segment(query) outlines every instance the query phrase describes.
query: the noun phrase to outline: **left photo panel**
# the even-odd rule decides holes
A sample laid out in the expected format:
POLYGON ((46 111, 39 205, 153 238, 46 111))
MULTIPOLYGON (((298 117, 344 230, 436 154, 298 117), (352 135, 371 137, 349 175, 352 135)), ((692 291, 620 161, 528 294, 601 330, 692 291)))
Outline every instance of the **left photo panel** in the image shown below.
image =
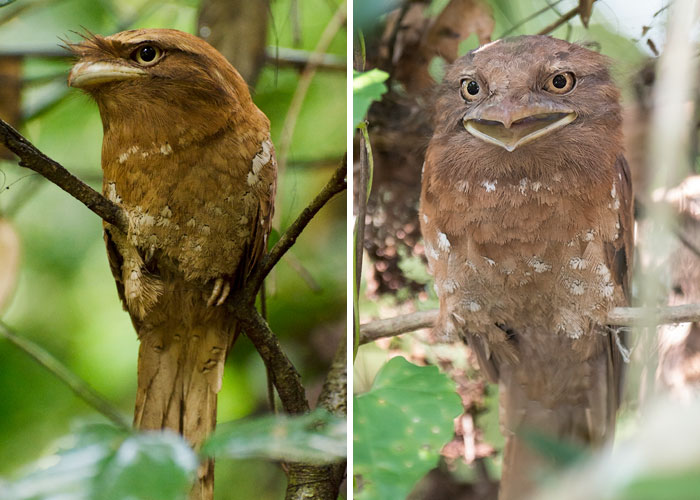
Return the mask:
POLYGON ((0 1, 0 364, 0 500, 73 499, 265 500, 346 498, 347 357, 346 278, 347 213, 346 4, 343 0, 187 1, 100 0, 0 1))

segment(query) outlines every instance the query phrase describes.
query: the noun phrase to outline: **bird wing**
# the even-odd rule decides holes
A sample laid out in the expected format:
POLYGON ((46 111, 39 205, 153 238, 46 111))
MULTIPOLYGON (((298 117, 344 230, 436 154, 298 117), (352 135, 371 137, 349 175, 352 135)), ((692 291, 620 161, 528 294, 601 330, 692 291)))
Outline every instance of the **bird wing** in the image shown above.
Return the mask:
MULTIPOLYGON (((614 241, 605 243, 605 253, 606 263, 616 284, 622 287, 627 303, 630 299, 630 280, 633 261, 634 241, 633 192, 629 167, 624 157, 620 155, 617 159, 614 168, 618 180, 617 185, 620 191, 619 228, 618 236, 614 241)), ((624 362, 621 350, 626 344, 626 336, 624 331, 618 331, 607 335, 608 341, 607 347, 608 357, 608 403, 610 424, 609 428, 614 430, 614 422, 616 410, 620 405, 623 384, 624 362)))

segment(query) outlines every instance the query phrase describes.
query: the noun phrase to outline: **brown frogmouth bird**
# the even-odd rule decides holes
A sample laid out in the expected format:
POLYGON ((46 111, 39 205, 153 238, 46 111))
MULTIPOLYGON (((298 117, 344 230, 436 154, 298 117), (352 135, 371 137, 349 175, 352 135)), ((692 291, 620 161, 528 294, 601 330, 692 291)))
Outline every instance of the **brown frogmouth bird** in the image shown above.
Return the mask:
POLYGON ((584 444, 599 444, 612 436, 620 395, 622 362, 620 334, 604 326, 609 309, 629 303, 628 277, 633 251, 632 192, 628 168, 623 156, 619 94, 610 77, 607 58, 574 44, 544 36, 527 36, 493 42, 467 54, 449 68, 436 100, 435 130, 426 154, 421 195, 420 223, 440 305, 438 329, 449 336, 459 335, 471 345, 486 376, 500 385, 501 426, 506 438, 500 499, 525 498, 543 461, 523 436, 530 431, 584 444))
MULTIPOLYGON (((69 76, 69 85, 86 91, 98 104, 104 128, 102 159, 104 195, 127 211, 129 226, 126 234, 106 223, 105 236, 109 260, 121 300, 131 317, 139 337, 138 386, 134 423, 140 429, 170 428, 182 434, 196 449, 215 426, 217 394, 221 387, 225 359, 238 331, 224 304, 231 291, 240 287, 266 248, 276 186, 276 164, 267 117, 254 105, 244 80, 219 52, 199 38, 176 30, 148 29, 121 32, 109 37, 93 36, 69 47, 78 58, 69 76)), ((213 485, 213 462, 209 461, 201 469, 190 498, 210 498, 213 485)))

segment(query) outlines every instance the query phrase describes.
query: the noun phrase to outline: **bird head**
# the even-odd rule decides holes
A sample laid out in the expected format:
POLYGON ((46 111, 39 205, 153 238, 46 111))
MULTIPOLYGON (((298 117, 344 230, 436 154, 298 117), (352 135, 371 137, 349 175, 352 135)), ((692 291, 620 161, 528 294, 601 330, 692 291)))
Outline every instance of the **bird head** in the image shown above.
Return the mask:
POLYGON ((607 58, 584 47, 546 36, 523 36, 498 41, 482 46, 459 59, 448 69, 436 106, 436 134, 450 134, 453 139, 482 150, 502 151, 517 157, 520 151, 538 155, 561 150, 563 146, 571 146, 570 151, 580 153, 590 147, 599 147, 606 142, 606 135, 619 139, 620 112, 619 93, 610 78, 607 58))
POLYGON ((242 117, 255 115, 257 111, 252 101, 245 81, 220 53, 200 38, 180 31, 168 29, 141 29, 121 32, 107 37, 90 34, 80 43, 67 43, 66 47, 78 58, 67 79, 69 86, 81 89, 94 98, 100 109, 105 129, 118 122, 130 125, 147 122, 161 125, 166 129, 170 124, 184 122, 203 131, 216 130, 223 122, 242 117))

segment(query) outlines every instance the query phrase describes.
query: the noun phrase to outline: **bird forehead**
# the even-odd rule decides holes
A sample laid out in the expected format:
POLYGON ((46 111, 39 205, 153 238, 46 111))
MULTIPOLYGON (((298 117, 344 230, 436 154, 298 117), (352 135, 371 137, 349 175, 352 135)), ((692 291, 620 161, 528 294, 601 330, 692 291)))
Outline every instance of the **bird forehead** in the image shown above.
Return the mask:
POLYGON ((208 45, 197 37, 188 33, 171 29, 141 29, 119 32, 104 39, 120 44, 135 46, 147 43, 152 43, 157 44, 162 48, 176 48, 190 52, 200 52, 208 45))

